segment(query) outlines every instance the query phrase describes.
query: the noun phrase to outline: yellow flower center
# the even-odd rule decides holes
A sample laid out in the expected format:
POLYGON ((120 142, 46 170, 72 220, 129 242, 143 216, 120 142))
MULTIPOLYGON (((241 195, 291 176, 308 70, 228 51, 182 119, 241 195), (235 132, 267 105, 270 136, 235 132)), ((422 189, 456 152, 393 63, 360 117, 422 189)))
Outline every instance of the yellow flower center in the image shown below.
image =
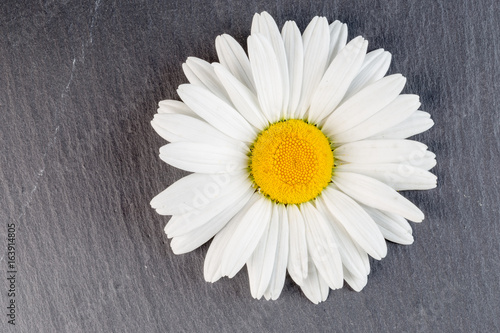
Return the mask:
POLYGON ((329 183, 332 176, 334 159, 329 140, 317 127, 302 120, 292 119, 275 123, 260 133, 252 146, 249 164, 251 177, 260 192, 277 202, 284 204, 300 204, 311 200, 318 196, 329 183))

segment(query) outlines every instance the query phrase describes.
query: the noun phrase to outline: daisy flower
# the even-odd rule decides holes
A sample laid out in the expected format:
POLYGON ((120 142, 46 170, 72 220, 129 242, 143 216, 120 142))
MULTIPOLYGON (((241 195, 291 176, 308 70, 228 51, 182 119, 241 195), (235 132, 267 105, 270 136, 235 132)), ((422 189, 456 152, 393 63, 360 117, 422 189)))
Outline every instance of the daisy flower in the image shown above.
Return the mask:
POLYGON ((294 21, 285 22, 281 32, 271 16, 265 12, 254 16, 247 43, 248 55, 235 39, 225 34, 215 38, 219 63, 211 63, 191 56, 182 66, 189 83, 180 85, 177 91, 182 101, 162 100, 152 123, 153 128, 170 143, 160 148, 160 159, 173 166, 193 173, 174 183, 150 202, 159 214, 172 216, 165 228, 175 254, 192 251, 213 238, 205 259, 204 276, 207 281, 214 282, 225 276, 232 278, 246 265, 253 298, 277 299, 281 292, 287 273, 313 303, 326 300, 330 289, 341 288, 345 280, 353 290, 360 291, 366 284, 370 270, 369 257, 379 260, 387 254, 386 240, 402 244, 412 244, 412 229, 406 220, 421 222, 425 214, 397 191, 430 189, 436 187, 436 177, 428 171, 436 164, 435 157, 423 143, 406 139, 433 126, 429 113, 419 111, 419 96, 401 93, 406 81, 401 74, 385 76, 391 61, 390 53, 380 48, 367 53, 367 41, 359 36, 347 42, 347 26, 337 20, 329 25, 325 17, 314 17, 302 34, 294 21))

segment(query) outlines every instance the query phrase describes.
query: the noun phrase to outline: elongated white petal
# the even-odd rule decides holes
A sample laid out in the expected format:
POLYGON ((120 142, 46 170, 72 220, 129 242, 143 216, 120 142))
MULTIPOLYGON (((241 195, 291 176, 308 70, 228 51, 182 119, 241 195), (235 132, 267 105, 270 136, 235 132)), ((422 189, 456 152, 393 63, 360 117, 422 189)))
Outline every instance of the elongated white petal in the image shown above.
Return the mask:
POLYGON ((337 171, 352 172, 362 174, 378 180, 388 185, 397 191, 406 190, 423 190, 435 188, 437 185, 437 177, 428 171, 406 164, 387 163, 381 164, 359 164, 349 164, 339 165, 336 169, 337 171))
POLYGON ((329 211, 336 221, 340 222, 351 237, 362 249, 375 259, 379 260, 387 255, 387 247, 384 238, 372 218, 352 199, 343 193, 332 188, 328 188, 323 191, 322 195, 325 202, 325 208, 329 211))
POLYGON ((255 203, 240 220, 236 229, 230 239, 224 252, 221 264, 221 270, 222 274, 231 278, 244 266, 252 254, 265 231, 268 224, 271 218, 272 206, 272 202, 266 198, 260 197, 255 203))
POLYGON ((325 301, 328 295, 329 289, 327 282, 321 277, 319 273, 314 264, 313 260, 309 257, 308 264, 308 275, 300 286, 304 294, 309 300, 315 304, 325 301))
MULTIPOLYGON (((217 175, 213 174, 195 174, 187 176, 178 181, 154 198, 151 203, 160 215, 175 215, 175 217, 182 216, 184 220, 191 220, 202 219, 206 216, 205 211, 211 204, 218 204, 221 199, 227 200, 229 195, 237 196, 251 186, 245 173, 234 172, 217 175), (200 181, 197 183, 192 183, 195 181, 200 181)), ((169 224, 173 224, 174 217, 170 220, 169 224)), ((189 224, 182 227, 187 228, 189 232, 189 224)), ((223 201, 221 204, 225 205, 223 201)))
POLYGON ((428 150, 426 145, 420 142, 409 140, 392 139, 388 140, 381 140, 365 140, 347 143, 335 149, 334 154, 338 165, 345 163, 368 164, 393 163, 407 164, 425 170, 431 170, 436 164, 436 155, 428 150))
POLYGON ((261 30, 260 19, 260 15, 259 13, 255 13, 252 19, 251 28, 251 34, 261 33, 260 28, 261 30))
POLYGON ((284 25, 282 31, 282 36, 286 53, 288 66, 289 88, 290 87, 287 116, 289 118, 294 118, 300 99, 302 87, 304 59, 304 52, 302 38, 300 31, 294 21, 287 21, 284 25))
POLYGON ((342 191, 354 199, 368 206, 398 214, 414 222, 419 222, 423 220, 424 214, 412 203, 387 185, 370 177, 358 174, 346 172, 335 172, 332 180, 342 191))
POLYGON ((315 265, 323 279, 327 282, 328 286, 333 289, 341 288, 343 284, 342 263, 338 249, 338 245, 335 241, 330 229, 322 214, 310 203, 305 203, 301 205, 301 212, 304 218, 306 225, 306 236, 308 248, 308 252, 313 260, 315 265))
POLYGON ((159 102, 159 107, 156 111, 160 114, 166 113, 167 114, 181 114, 197 118, 199 118, 199 116, 195 113, 184 103, 180 101, 174 100, 163 100, 159 102))
POLYGON ((274 122, 279 120, 282 111, 283 103, 283 90, 281 73, 278 60, 271 44, 262 34, 254 33, 248 39, 248 51, 253 75, 256 86, 257 96, 263 113, 270 122, 274 122))
POLYGON ((343 132, 359 124, 372 116, 391 102, 399 95, 405 85, 406 79, 400 74, 395 74, 386 77, 364 88, 337 108, 326 120, 322 130, 326 135, 331 136, 343 132))
POLYGON ((371 269, 370 264, 370 260, 368 255, 366 255, 362 257, 364 263, 365 269, 365 271, 366 275, 370 274, 371 269))
POLYGON ((412 231, 410 226, 406 220, 403 217, 366 206, 362 206, 365 210, 373 219, 386 239, 393 242, 406 245, 412 244, 414 240, 412 235, 412 231))
POLYGON ((189 57, 183 65, 183 69, 186 76, 191 84, 198 85, 204 87, 213 93, 214 95, 223 100, 227 103, 230 103, 227 93, 215 74, 215 73, 211 64, 204 60, 194 57, 189 57))
POLYGON ((320 196, 316 202, 319 211, 325 216, 332 231, 332 233, 338 245, 338 249, 342 260, 342 264, 350 270, 354 275, 361 276, 366 276, 364 263, 364 259, 367 255, 366 251, 360 248, 348 233, 345 228, 330 212, 326 207, 328 204, 325 200, 324 196, 320 196))
POLYGON ((222 187, 215 182, 206 184, 202 191, 197 191, 196 195, 200 196, 199 201, 203 200, 202 205, 197 208, 195 212, 191 211, 181 215, 176 215, 171 218, 164 230, 169 238, 180 236, 198 228, 209 221, 230 206, 236 205, 238 199, 246 193, 250 188, 252 184, 245 176, 233 177, 229 183, 222 187))
POLYGON ((301 285, 308 275, 308 253, 305 229, 305 223, 302 215, 296 205, 287 205, 287 213, 289 225, 289 252, 287 269, 293 280, 299 285, 301 285))
POLYGON ((256 133, 255 129, 231 106, 213 94, 205 88, 188 84, 179 86, 177 91, 182 100, 198 115, 223 133, 233 138, 246 142, 251 142, 255 139, 256 133))
POLYGON ((389 68, 391 60, 391 54, 383 49, 378 49, 368 53, 365 58, 364 62, 360 70, 352 82, 343 99, 345 101, 367 86, 383 78, 389 68))
POLYGON ((361 37, 357 37, 347 44, 333 60, 323 76, 315 92, 312 97, 308 115, 309 122, 318 123, 331 113, 338 106, 344 95, 359 69, 365 56, 368 43, 361 37))
POLYGON ((277 25, 273 18, 265 11, 258 15, 257 13, 254 17, 252 24, 252 34, 259 33, 270 42, 275 54, 278 64, 280 73, 282 90, 282 98, 283 96, 280 118, 283 118, 287 109, 289 96, 289 86, 288 67, 284 44, 277 25))
MULTIPOLYGON (((164 129, 163 127, 159 126, 158 121, 153 120, 152 122, 151 120, 151 125, 157 134, 161 136, 164 139, 170 142, 173 142, 186 141, 183 137, 175 134, 164 129)), ((162 115, 160 114, 156 114, 155 117, 159 115, 162 115)))
POLYGON ((346 45, 348 32, 347 25, 340 22, 337 20, 331 23, 329 27, 330 33, 329 54, 328 58, 327 65, 330 64, 340 51, 346 45))
POLYGON ((436 155, 428 150, 426 145, 417 141, 407 140, 392 140, 366 140, 347 143, 335 149, 334 154, 338 164, 346 163, 367 164, 392 163, 408 164, 428 171, 436 165, 436 155))
MULTIPOLYGON (((390 222, 390 224, 394 224, 396 228, 404 230, 412 235, 412 229, 410 225, 406 219, 400 215, 381 210, 361 204, 360 205, 372 216, 377 217, 377 220, 373 220, 378 224, 379 219, 383 218, 390 222)), ((387 223, 389 222, 384 222, 387 223)))
POLYGON ((334 150, 334 154, 335 158, 345 162, 365 164, 388 163, 397 163, 405 161, 414 156, 420 156, 424 154, 427 148, 426 145, 416 141, 408 140, 363 140, 342 145, 334 150))
POLYGON ((430 114, 426 112, 422 111, 417 111, 409 117, 400 123, 379 133, 372 136, 371 138, 376 139, 402 139, 407 138, 412 136, 426 131, 431 128, 434 124, 433 120, 430 118, 430 114))
POLYGON ((274 268, 279 235, 279 229, 280 225, 279 218, 279 214, 277 205, 273 205, 272 210, 272 215, 264 233, 248 261, 247 264, 251 293, 254 298, 259 299, 263 296, 269 285, 274 268))
MULTIPOLYGON (((229 179, 229 175, 192 174, 178 180, 153 198, 150 203, 154 209, 161 209, 163 213, 162 215, 170 215, 183 214, 199 208, 204 205, 201 203, 205 201, 200 197, 204 187, 208 184, 214 182, 214 177, 219 176, 229 179)), ((227 185, 229 181, 225 181, 220 185, 227 185)))
POLYGON ((324 73, 328 58, 330 35, 327 19, 323 17, 315 17, 308 25, 303 34, 304 56, 304 62, 302 88, 299 105, 295 114, 296 118, 303 118, 309 108, 312 97, 324 73))
POLYGON ((221 64, 230 71, 232 75, 236 78, 251 91, 255 94, 255 87, 250 62, 244 50, 238 42, 234 38, 226 34, 216 37, 216 49, 220 64, 221 64))
POLYGON ((215 71, 221 82, 228 92, 232 102, 236 109, 250 124, 259 129, 265 128, 269 123, 263 114, 260 108, 259 102, 255 94, 246 86, 238 80, 223 66, 219 64, 214 64, 215 71))
POLYGON ((416 152, 411 155, 408 159, 401 162, 402 164, 406 164, 426 170, 429 170, 433 168, 436 164, 435 154, 429 151, 424 151, 426 152, 416 152))
POLYGON ((339 143, 351 142, 365 139, 396 125, 409 117, 417 110, 420 105, 419 98, 417 95, 399 95, 392 102, 369 118, 357 125, 341 133, 331 136, 332 142, 339 143))
POLYGON ((173 238, 171 244, 171 248, 175 254, 181 254, 189 252, 197 248, 205 243, 219 232, 228 222, 235 215, 245 206, 254 192, 252 188, 248 188, 242 196, 238 197, 234 204, 227 207, 220 213, 201 226, 189 232, 173 238))
POLYGON ((177 142, 168 144, 160 148, 160 158, 167 163, 177 168, 192 172, 207 173, 225 173, 234 170, 240 170, 247 167, 247 156, 239 150, 226 147, 220 147, 209 144, 186 142, 177 142))
POLYGON ((367 282, 367 275, 361 276, 356 275, 352 273, 345 266, 343 271, 345 280, 354 291, 359 292, 366 286, 367 282))
POLYGON ((162 131, 162 137, 171 142, 185 141, 192 142, 200 142, 204 143, 209 142, 214 145, 224 147, 241 148, 244 152, 248 151, 248 147, 244 144, 227 136, 209 124, 202 120, 180 114, 156 114, 152 122, 153 127, 158 131, 162 131))
POLYGON ((279 225, 277 245, 274 268, 269 285, 264 295, 267 301, 268 299, 276 300, 280 295, 284 285, 285 280, 289 249, 289 231, 287 211, 284 205, 278 205, 279 217, 279 225))
POLYGON ((241 220, 245 217, 249 210, 252 209, 261 196, 255 192, 247 203, 214 238, 205 257, 204 268, 204 277, 207 282, 214 282, 218 280, 223 276, 221 267, 223 256, 228 244, 234 233, 240 224, 241 220))

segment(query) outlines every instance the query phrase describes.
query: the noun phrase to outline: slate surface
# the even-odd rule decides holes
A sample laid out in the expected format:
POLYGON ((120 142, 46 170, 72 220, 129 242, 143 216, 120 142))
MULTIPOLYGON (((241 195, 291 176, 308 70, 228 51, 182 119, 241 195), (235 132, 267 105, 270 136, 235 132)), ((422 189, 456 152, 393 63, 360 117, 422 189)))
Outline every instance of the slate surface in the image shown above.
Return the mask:
POLYGON ((212 2, 135 0, 131 1, 3 1, 0 5, 0 210, 1 332, 301 332, 305 331, 378 332, 500 332, 500 271, 499 176, 500 6, 497 0, 467 1, 232 1, 217 0, 212 2), (268 10, 281 26, 288 19, 296 20, 301 29, 317 14, 348 23, 350 38, 360 34, 369 39, 371 49, 383 47, 394 55, 390 73, 402 72, 409 80, 404 92, 420 94, 423 109, 430 112, 437 125, 430 131, 418 137, 438 156, 439 188, 433 191, 404 193, 426 213, 426 221, 413 227, 416 241, 411 247, 389 244, 389 255, 380 262, 373 261, 367 287, 359 294, 346 287, 331 293, 326 303, 313 306, 289 278, 278 302, 254 301, 250 295, 246 271, 213 284, 205 283, 202 272, 207 246, 185 255, 174 255, 162 230, 168 219, 158 215, 148 206, 151 198, 184 174, 158 160, 158 149, 164 143, 149 125, 160 99, 177 98, 176 87, 185 81, 180 65, 190 55, 216 62, 214 37, 227 32, 245 44, 253 13, 268 10), (16 326, 8 325, 7 224, 16 225, 16 326))

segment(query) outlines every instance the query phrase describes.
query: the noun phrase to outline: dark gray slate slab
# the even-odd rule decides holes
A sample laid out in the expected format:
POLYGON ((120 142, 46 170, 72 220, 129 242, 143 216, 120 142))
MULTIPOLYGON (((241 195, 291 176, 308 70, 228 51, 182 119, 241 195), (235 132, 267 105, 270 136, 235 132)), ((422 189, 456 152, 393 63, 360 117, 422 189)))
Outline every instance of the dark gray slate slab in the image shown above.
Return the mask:
POLYGON ((500 296, 499 145, 500 37, 499 2, 495 0, 401 1, 216 1, 210 2, 137 0, 133 1, 3 0, 0 5, 0 245, 1 332, 285 332, 289 331, 388 332, 500 332, 500 296), (404 194, 422 208, 428 218, 414 227, 415 243, 408 247, 389 244, 389 254, 382 262, 373 262, 368 285, 360 294, 346 288, 331 293, 327 301, 319 306, 312 305, 289 278, 278 302, 254 301, 250 295, 246 272, 212 285, 203 281, 202 267, 207 246, 185 255, 175 257, 162 230, 167 221, 149 208, 149 199, 184 174, 160 161, 157 155, 162 142, 149 125, 160 99, 177 98, 176 87, 185 81, 180 65, 189 55, 215 61, 214 37, 227 32, 244 44, 254 11, 268 10, 280 24, 291 18, 302 28, 316 14, 348 23, 351 37, 362 35, 370 40, 370 49, 383 47, 394 54, 390 73, 400 72, 409 78, 405 92, 420 94, 423 108, 431 113, 437 125, 430 131, 418 137, 437 153, 439 186, 436 190, 404 194), (10 222, 16 224, 16 327, 7 324, 7 233, 10 222))

